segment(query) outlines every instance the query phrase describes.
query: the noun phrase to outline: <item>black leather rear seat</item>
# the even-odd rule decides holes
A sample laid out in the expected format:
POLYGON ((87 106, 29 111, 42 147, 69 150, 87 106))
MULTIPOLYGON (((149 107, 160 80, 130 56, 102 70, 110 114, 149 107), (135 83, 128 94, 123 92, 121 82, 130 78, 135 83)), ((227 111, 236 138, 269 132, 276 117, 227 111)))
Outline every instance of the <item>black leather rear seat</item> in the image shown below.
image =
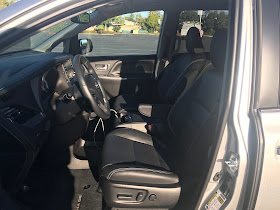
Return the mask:
POLYGON ((124 128, 115 130, 107 135, 103 149, 101 176, 100 181, 104 199, 109 206, 129 208, 133 207, 144 208, 171 208, 176 205, 184 209, 194 209, 195 199, 202 188, 209 167, 210 161, 211 148, 215 141, 215 132, 218 115, 223 77, 227 38, 227 30, 223 29, 216 32, 213 38, 211 46, 211 58, 214 68, 199 79, 186 91, 180 96, 172 108, 168 116, 165 130, 166 134, 159 141, 166 144, 155 144, 155 139, 151 136, 136 130, 124 128))
POLYGON ((189 87, 201 72, 205 64, 206 60, 204 53, 203 46, 199 30, 195 27, 190 28, 186 37, 186 45, 188 53, 182 55, 164 69, 162 74, 158 81, 156 95, 150 94, 150 97, 146 97, 129 94, 120 95, 115 100, 113 108, 118 112, 126 111, 131 112, 136 112, 139 104, 142 103, 169 103, 173 104, 183 91, 185 89, 189 87))

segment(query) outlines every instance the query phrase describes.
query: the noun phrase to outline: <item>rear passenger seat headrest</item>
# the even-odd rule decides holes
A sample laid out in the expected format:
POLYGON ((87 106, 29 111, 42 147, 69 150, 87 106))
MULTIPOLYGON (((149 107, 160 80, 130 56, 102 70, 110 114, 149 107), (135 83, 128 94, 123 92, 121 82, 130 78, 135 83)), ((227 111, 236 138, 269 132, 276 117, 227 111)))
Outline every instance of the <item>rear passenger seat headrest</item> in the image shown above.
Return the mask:
POLYGON ((188 31, 187 33, 186 40, 186 47, 188 51, 188 52, 193 53, 204 53, 202 41, 200 34, 199 29, 195 27, 191 27, 188 31))
POLYGON ((226 54, 227 36, 227 29, 220 29, 216 31, 213 37, 211 42, 210 53, 211 60, 213 65, 218 71, 223 72, 224 68, 226 54))

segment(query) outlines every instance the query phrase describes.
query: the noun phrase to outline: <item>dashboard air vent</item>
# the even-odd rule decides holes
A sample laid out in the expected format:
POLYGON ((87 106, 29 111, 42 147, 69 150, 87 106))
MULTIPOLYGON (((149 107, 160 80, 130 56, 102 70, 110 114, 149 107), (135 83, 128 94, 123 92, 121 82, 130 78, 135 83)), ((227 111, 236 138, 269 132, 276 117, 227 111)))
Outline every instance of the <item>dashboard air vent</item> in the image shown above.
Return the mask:
POLYGON ((15 122, 20 124, 24 124, 26 122, 35 115, 35 112, 25 108, 21 107, 5 107, 0 110, 6 118, 12 122, 15 122))

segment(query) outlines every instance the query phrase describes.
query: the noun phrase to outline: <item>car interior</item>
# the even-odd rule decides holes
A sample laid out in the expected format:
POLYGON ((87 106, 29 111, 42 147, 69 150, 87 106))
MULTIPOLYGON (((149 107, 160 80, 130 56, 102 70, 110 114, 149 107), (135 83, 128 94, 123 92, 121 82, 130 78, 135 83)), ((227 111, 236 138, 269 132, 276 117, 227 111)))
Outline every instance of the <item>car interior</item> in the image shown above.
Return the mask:
MULTIPOLYGON (((222 91, 225 87, 224 80, 225 67, 228 41, 229 19, 227 28, 218 28, 212 36, 202 36, 201 30, 192 25, 184 36, 178 36, 177 28, 180 15, 183 11, 196 10, 216 10, 230 12, 230 2, 226 0, 209 1, 203 0, 177 1, 176 5, 172 1, 146 0, 142 1, 124 0, 100 5, 94 9, 89 8, 90 22, 83 24, 74 24, 48 38, 38 46, 30 50, 20 51, 7 51, 0 55, 0 73, 0 133, 1 137, 0 176, 0 201, 5 209, 165 209, 195 209, 207 177, 217 144, 217 128, 222 101, 222 91), (83 38, 81 33, 88 28, 116 16, 137 12, 159 10, 164 12, 161 28, 158 38, 157 49, 154 54, 135 54, 119 55, 109 54, 98 56, 91 55, 96 45, 90 38, 83 38), (61 52, 55 51, 59 45, 63 46, 61 52), (180 53, 180 48, 186 49, 180 53)), ((121 38, 107 35, 109 40, 116 41, 121 38)), ((36 34, 31 36, 31 41, 36 39, 36 34)), ((20 41, 15 47, 22 46, 20 41)))

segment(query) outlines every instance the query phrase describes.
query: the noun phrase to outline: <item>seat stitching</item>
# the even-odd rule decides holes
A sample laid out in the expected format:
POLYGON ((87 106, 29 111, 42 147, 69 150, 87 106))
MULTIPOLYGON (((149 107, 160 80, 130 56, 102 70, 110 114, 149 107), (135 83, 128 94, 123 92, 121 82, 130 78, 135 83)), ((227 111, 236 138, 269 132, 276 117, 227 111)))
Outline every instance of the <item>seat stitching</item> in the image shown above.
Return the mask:
POLYGON ((156 173, 165 174, 175 174, 172 172, 162 171, 153 169, 141 168, 122 168, 120 169, 115 169, 108 174, 107 179, 110 180, 111 178, 115 173, 124 171, 129 170, 134 170, 138 171, 136 170, 142 171, 140 170, 145 171, 147 171, 156 173))
POLYGON ((112 164, 107 164, 105 165, 104 165, 100 171, 101 171, 108 166, 114 165, 112 164))

